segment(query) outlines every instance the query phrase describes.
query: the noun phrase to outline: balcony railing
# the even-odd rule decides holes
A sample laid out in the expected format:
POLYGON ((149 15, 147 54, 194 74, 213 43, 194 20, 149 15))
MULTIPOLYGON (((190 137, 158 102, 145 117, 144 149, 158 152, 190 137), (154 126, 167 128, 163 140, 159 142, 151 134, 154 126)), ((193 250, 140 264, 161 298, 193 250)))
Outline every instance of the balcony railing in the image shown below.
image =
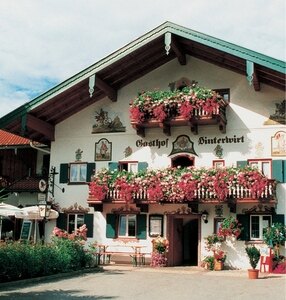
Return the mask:
MULTIPOLYGON (((229 200, 239 202, 248 202, 268 200, 275 200, 275 180, 268 180, 266 185, 262 192, 255 192, 252 190, 241 185, 232 186, 228 191, 224 200, 220 201, 218 195, 214 192, 202 187, 194 190, 192 199, 182 199, 179 201, 177 203, 202 202, 228 202, 229 200)), ((99 199, 92 195, 89 195, 87 202, 90 204, 107 203, 124 203, 128 201, 122 197, 121 189, 117 188, 109 188, 104 198, 105 199, 99 199)), ((147 204, 158 203, 176 203, 177 201, 170 200, 165 197, 162 199, 153 200, 155 199, 150 199, 149 194, 146 188, 140 188, 136 192, 131 193, 131 203, 143 203, 147 204)))

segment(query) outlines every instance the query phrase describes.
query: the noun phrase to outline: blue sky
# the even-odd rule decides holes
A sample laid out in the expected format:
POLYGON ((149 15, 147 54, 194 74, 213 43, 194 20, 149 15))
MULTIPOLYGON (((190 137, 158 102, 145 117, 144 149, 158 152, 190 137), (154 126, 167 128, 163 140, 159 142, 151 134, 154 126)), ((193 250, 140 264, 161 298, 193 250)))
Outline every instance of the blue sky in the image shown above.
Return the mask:
POLYGON ((43 0, 0 0, 0 118, 4 115, 70 77, 156 27, 166 21, 170 21, 189 28, 281 60, 286 60, 286 0, 274 0, 270 1, 260 0, 178 0, 174 1, 160 0, 43 0))

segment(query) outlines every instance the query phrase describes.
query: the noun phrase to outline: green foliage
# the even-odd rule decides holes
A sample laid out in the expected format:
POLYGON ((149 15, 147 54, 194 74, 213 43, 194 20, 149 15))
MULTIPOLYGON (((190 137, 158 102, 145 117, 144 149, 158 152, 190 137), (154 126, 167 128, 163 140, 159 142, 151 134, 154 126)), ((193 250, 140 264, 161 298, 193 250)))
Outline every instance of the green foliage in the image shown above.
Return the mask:
POLYGON ((245 250, 248 256, 249 260, 249 262, 252 268, 255 269, 257 265, 260 258, 260 252, 253 244, 252 246, 246 247, 245 250))
POLYGON ((22 243, 16 242, 4 244, 0 245, 0 263, 1 267, 0 272, 0 282, 9 281, 40 276, 42 276, 75 270, 83 269, 87 266, 91 266, 92 256, 84 250, 84 245, 77 241, 59 238, 54 238, 51 244, 30 244, 26 242, 22 243))
POLYGON ((278 246, 283 244, 286 240, 286 226, 285 226, 281 223, 273 223, 272 226, 268 227, 265 229, 264 230, 263 236, 263 240, 268 246, 272 248, 277 245, 278 246))
POLYGON ((207 264, 209 269, 212 270, 214 270, 214 256, 206 256, 203 260, 204 264, 207 264))

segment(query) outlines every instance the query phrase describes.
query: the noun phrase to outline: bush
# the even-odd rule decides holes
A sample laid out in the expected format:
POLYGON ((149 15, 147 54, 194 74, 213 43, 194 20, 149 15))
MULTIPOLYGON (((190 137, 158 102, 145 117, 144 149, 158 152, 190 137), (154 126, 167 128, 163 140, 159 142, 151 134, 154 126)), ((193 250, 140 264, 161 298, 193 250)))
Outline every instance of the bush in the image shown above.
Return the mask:
POLYGON ((252 268, 255 269, 257 265, 260 258, 260 251, 253 245, 249 247, 244 248, 246 249, 245 250, 248 256, 249 260, 249 262, 252 268))
POLYGON ((84 246, 79 241, 75 241, 59 238, 54 238, 51 244, 47 245, 23 243, 17 242, 0 245, 0 282, 29 278, 48 275, 82 269, 91 265, 91 255, 90 255, 84 251, 84 246))

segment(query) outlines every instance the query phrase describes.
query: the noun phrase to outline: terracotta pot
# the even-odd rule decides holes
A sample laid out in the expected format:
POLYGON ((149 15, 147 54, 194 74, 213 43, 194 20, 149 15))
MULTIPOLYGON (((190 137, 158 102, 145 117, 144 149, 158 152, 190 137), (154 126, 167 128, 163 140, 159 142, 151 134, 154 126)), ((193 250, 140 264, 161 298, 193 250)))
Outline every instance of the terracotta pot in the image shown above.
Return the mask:
POLYGON ((214 263, 214 270, 217 271, 223 270, 223 267, 224 265, 222 261, 215 260, 214 263))
POLYGON ((249 279, 258 279, 259 271, 260 270, 254 269, 248 269, 248 275, 249 279))

